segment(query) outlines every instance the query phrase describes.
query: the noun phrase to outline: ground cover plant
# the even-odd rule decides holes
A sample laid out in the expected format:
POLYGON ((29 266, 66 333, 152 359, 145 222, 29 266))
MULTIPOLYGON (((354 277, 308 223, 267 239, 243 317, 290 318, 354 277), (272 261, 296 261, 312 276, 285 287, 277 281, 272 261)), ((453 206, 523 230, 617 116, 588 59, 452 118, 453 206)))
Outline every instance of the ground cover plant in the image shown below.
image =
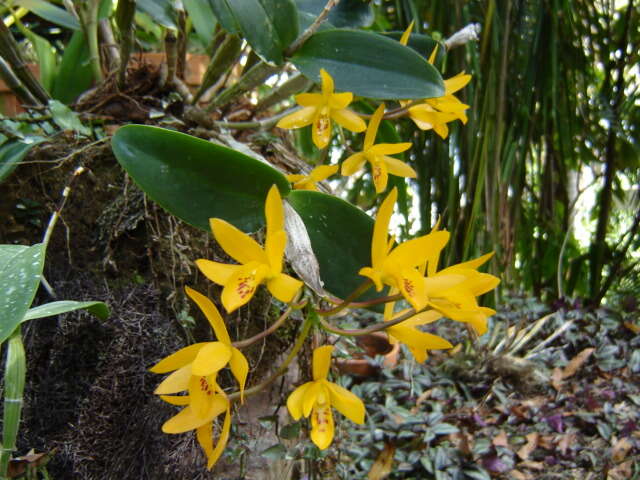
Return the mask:
POLYGON ((6 101, 0 124, 1 241, 1 330, 7 343, 0 477, 7 478, 631 478, 639 474, 638 310, 640 233, 637 124, 638 6, 631 2, 478 2, 250 0, 234 1, 12 1, 0 7, 0 76, 16 100, 6 101), (21 322, 46 315, 59 315, 57 322, 21 322))

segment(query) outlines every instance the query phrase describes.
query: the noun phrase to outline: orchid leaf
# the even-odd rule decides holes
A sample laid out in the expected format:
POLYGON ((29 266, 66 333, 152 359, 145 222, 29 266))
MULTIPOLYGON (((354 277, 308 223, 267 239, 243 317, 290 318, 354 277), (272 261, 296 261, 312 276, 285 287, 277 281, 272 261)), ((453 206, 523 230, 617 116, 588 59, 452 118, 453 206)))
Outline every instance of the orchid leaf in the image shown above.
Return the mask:
POLYGON ((81 309, 85 309, 90 313, 103 320, 109 317, 109 309, 105 303, 97 301, 88 301, 84 302, 74 301, 56 301, 28 309, 21 322, 41 318, 58 315, 81 309))
POLYGON ((319 83, 321 67, 325 69, 334 79, 336 90, 352 92, 360 96, 379 99, 416 99, 438 97, 444 95, 444 84, 439 72, 414 50, 384 36, 370 32, 342 29, 334 29, 314 33, 292 57, 291 61, 303 74, 319 83))
POLYGON ((112 139, 113 151, 121 165, 146 194, 169 212, 196 227, 209 231, 209 219, 214 217, 223 219, 245 231, 255 231, 264 225, 264 203, 269 189, 273 184, 277 185, 282 195, 286 196, 290 189, 289 184, 282 174, 269 165, 239 152, 198 138, 170 130, 150 126, 128 125, 119 129, 112 139))

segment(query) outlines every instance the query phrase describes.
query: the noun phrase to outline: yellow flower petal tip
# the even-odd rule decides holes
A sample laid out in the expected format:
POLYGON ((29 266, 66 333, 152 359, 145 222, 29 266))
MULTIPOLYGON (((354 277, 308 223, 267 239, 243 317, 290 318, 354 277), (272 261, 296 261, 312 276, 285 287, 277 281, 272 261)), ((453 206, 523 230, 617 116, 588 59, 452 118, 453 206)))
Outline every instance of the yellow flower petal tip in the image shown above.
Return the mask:
POLYGON ((365 406, 361 399, 349 391, 338 385, 327 380, 333 346, 323 346, 315 349, 313 355, 313 374, 314 380, 306 383, 294 390, 287 399, 287 408, 294 419, 311 416, 311 439, 321 450, 329 447, 332 442, 335 430, 331 407, 335 408, 345 416, 356 423, 364 424, 365 406))
POLYGON ((276 126, 287 129, 294 129, 312 125, 312 139, 317 148, 324 148, 330 143, 332 132, 332 121, 336 122, 343 127, 354 132, 360 132, 366 130, 366 124, 356 113, 346 108, 352 102, 353 94, 349 92, 334 93, 334 80, 326 70, 320 69, 321 83, 321 93, 308 93, 297 95, 294 100, 303 108, 290 114, 279 120, 276 126))

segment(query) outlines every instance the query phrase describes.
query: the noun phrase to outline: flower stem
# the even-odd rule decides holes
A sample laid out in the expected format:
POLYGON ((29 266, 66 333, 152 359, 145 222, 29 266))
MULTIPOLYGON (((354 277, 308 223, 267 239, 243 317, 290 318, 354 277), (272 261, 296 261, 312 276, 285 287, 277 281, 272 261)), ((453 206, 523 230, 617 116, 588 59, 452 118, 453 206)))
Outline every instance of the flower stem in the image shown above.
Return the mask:
MULTIPOLYGON (((291 351, 281 366, 268 378, 264 381, 244 391, 244 398, 259 393, 272 383, 286 371, 290 363, 295 358, 302 347, 312 327, 318 320, 318 314, 312 309, 311 309, 301 328, 300 333, 291 351)), ((228 396, 229 402, 240 400, 240 392, 235 392, 228 396)))
POLYGON ((369 280, 367 280, 358 287, 344 300, 333 308, 326 310, 320 310, 316 313, 321 316, 327 316, 334 315, 351 305, 354 300, 364 294, 367 290, 373 286, 373 283, 369 280))
POLYGON ((265 330, 259 333, 254 336, 247 339, 241 341, 233 342, 232 345, 237 348, 241 349, 249 346, 264 338, 277 330, 281 326, 282 326, 294 309, 293 307, 289 307, 272 325, 265 330))
POLYGON ((387 328, 398 324, 409 319, 417 313, 413 308, 406 313, 395 319, 378 323, 362 329, 344 330, 330 324, 326 319, 319 317, 319 321, 322 327, 329 332, 337 335, 346 336, 360 336, 369 334, 386 329, 387 328))

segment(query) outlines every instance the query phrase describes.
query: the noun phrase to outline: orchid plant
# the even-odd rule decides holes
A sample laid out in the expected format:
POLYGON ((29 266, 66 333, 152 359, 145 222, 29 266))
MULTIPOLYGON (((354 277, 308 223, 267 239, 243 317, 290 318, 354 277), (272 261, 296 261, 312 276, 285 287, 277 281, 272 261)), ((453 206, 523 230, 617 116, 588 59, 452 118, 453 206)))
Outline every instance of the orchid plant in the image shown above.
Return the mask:
MULTIPOLYGON (((230 435, 232 406, 263 390, 284 373, 311 337, 313 352, 311 379, 291 391, 286 403, 292 418, 310 417, 310 439, 320 450, 330 447, 336 434, 332 407, 357 424, 366 422, 366 407, 356 395, 330 380, 333 348, 343 338, 385 331, 391 343, 404 343, 418 362, 426 361, 429 351, 453 348, 449 341, 427 330, 444 318, 465 324, 479 336, 487 330, 487 318, 496 312, 480 305, 478 298, 498 286, 499 278, 477 270, 491 255, 444 267, 439 264, 450 234, 437 225, 427 234, 398 242, 390 227, 398 197, 398 188, 389 188, 390 176, 421 180, 409 161, 394 157, 413 148, 412 140, 391 139, 382 129, 383 122, 411 120, 445 138, 449 122, 459 118, 464 124, 466 106, 452 95, 472 78, 464 73, 443 82, 434 67, 435 49, 427 60, 406 46, 411 32, 406 30, 400 42, 359 32, 352 40, 362 42, 358 34, 411 63, 412 71, 428 72, 429 88, 412 90, 404 83, 390 80, 391 84, 349 91, 351 73, 335 66, 342 59, 323 62, 312 60, 337 34, 330 30, 313 34, 300 46, 284 51, 303 74, 319 81, 319 93, 300 92, 293 98, 299 107, 284 113, 268 125, 284 130, 310 127, 311 140, 317 149, 339 148, 321 158, 333 160, 299 172, 285 174, 237 151, 170 131, 150 127, 130 126, 120 129, 113 139, 114 152, 121 164, 148 195, 177 216, 203 229, 208 227, 218 245, 236 264, 198 258, 196 265, 208 280, 222 287, 220 299, 212 299, 186 286, 186 293, 198 306, 210 323, 218 340, 188 346, 158 362, 150 371, 169 374, 154 391, 165 401, 184 408, 162 426, 164 432, 175 434, 194 430, 211 469, 220 457, 230 435), (304 320, 285 360, 269 377, 257 383, 251 379, 249 363, 240 351, 293 321, 293 311, 302 312, 304 320), (252 337, 232 342, 226 329, 224 317, 248 304, 262 284, 285 309, 280 317, 264 331, 252 337), (367 162, 375 192, 383 197, 374 219, 356 207, 332 195, 320 192, 317 185, 339 172, 344 176, 359 175, 367 162), (377 308, 383 303, 385 312, 378 320, 359 329, 343 329, 339 325, 348 310, 377 308), (229 392, 218 383, 218 373, 228 365, 238 384, 238 392, 229 392), (263 244, 246 233, 265 226, 263 244), (215 444, 213 423, 224 413, 215 444), (395 107, 388 110, 385 103, 372 98, 396 101, 395 107), (342 127, 353 133, 347 143, 342 127), (351 149, 362 139, 360 152, 351 149), (336 163, 337 151, 346 159, 336 163)), ((353 32, 339 32, 342 39, 353 32)))

